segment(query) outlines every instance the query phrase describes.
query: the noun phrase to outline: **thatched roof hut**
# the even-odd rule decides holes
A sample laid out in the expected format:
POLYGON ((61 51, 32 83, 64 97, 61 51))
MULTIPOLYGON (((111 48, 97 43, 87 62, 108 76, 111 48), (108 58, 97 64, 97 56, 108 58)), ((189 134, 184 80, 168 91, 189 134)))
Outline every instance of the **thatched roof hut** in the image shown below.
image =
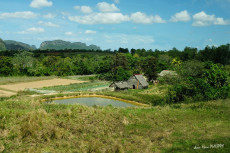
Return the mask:
POLYGON ((113 82, 110 86, 110 87, 114 87, 116 91, 117 90, 121 90, 134 89, 141 89, 148 88, 148 84, 149 85, 147 81, 146 80, 143 75, 139 74, 140 75, 135 75, 129 78, 129 80, 127 81, 113 82))
POLYGON ((162 77, 165 76, 176 76, 177 75, 176 71, 166 70, 161 71, 159 74, 158 72, 158 76, 162 77))
POLYGON ((129 78, 128 83, 131 89, 141 89, 148 88, 149 83, 148 85, 148 83, 142 74, 137 74, 139 75, 135 75, 129 78))
POLYGON ((115 90, 126 90, 130 87, 129 86, 127 81, 121 81, 119 82, 114 82, 108 87, 114 87, 115 90))

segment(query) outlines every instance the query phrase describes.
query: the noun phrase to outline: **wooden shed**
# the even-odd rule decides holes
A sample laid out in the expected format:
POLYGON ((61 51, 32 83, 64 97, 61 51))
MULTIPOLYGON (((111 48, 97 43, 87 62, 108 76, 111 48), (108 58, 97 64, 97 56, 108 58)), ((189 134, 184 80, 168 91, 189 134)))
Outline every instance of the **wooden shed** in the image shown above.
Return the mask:
POLYGON ((115 90, 126 90, 130 87, 129 86, 127 81, 121 81, 119 82, 114 82, 108 87, 114 87, 115 90))
POLYGON ((129 78, 128 83, 130 89, 143 89, 148 88, 149 83, 148 85, 148 83, 142 74, 138 74, 136 75, 135 75, 129 78))

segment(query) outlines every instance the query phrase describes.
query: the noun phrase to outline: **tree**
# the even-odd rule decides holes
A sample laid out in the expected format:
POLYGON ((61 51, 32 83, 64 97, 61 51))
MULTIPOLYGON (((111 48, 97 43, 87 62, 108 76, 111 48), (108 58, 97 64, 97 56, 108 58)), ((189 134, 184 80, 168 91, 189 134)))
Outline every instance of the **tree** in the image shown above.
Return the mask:
POLYGON ((20 52, 14 56, 14 58, 12 60, 13 66, 14 64, 15 71, 19 74, 28 75, 28 70, 32 68, 33 68, 33 66, 36 60, 35 59, 33 56, 33 53, 26 51, 22 51, 20 52))
POLYGON ((129 52, 128 48, 121 48, 121 46, 118 50, 119 53, 129 53, 129 52))
POLYGON ((117 81, 123 81, 128 80, 131 75, 129 71, 124 69, 124 68, 119 66, 117 69, 115 77, 116 82, 117 81))
POLYGON ((197 60, 191 60, 187 61, 181 64, 181 65, 178 71, 180 75, 181 76, 185 78, 192 77, 196 78, 200 78, 203 74, 205 71, 205 67, 204 63, 197 60))
POLYGON ((72 60, 68 57, 64 58, 63 60, 63 58, 58 61, 55 66, 56 68, 56 73, 58 76, 62 76, 73 75, 73 65, 72 60))
POLYGON ((210 84, 212 87, 219 88, 225 86, 229 85, 228 84, 228 80, 227 82, 228 76, 228 75, 224 70, 223 72, 223 68, 220 67, 216 64, 212 64, 210 69, 206 71, 206 73, 204 75, 205 79, 209 85, 210 84))
POLYGON ((131 54, 134 55, 136 51, 136 50, 132 48, 131 50, 131 54))
POLYGON ((171 65, 172 59, 170 56, 166 55, 159 55, 157 65, 157 71, 160 72, 163 70, 165 70, 169 69, 171 65))
POLYGON ((189 60, 195 59, 195 57, 197 54, 197 48, 185 47, 183 54, 182 60, 186 61, 189 60))
POLYGON ((155 80, 157 77, 157 62, 156 58, 152 56, 149 56, 142 59, 142 69, 144 73, 148 78, 149 82, 151 80, 155 80))
POLYGON ((0 57, 0 76, 7 76, 12 74, 12 72, 13 66, 9 57, 1 56, 0 57))

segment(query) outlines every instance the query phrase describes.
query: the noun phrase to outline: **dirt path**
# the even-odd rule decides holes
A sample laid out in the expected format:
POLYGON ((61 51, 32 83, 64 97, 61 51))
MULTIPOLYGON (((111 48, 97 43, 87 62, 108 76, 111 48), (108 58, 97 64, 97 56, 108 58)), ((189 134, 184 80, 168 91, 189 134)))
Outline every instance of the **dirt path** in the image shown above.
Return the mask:
POLYGON ((7 91, 8 90, 14 91, 16 92, 21 90, 22 91, 26 89, 27 88, 39 88, 52 86, 63 85, 68 85, 74 83, 82 83, 87 81, 72 80, 68 79, 61 79, 57 78, 55 79, 47 80, 35 81, 31 82, 27 82, 11 84, 4 85, 0 85, 1 90, 0 91, 0 97, 5 96, 11 96, 11 94, 15 94, 15 93, 7 91), (5 89, 6 89, 6 91, 2 91, 5 89))

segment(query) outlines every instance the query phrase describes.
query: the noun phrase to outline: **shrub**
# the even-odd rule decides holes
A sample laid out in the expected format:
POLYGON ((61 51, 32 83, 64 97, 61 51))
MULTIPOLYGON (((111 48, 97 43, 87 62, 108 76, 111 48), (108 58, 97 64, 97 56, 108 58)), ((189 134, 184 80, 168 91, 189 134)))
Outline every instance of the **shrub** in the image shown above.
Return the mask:
POLYGON ((174 76, 166 75, 164 76, 156 78, 158 79, 160 84, 168 84, 173 85, 177 84, 181 82, 181 77, 179 76, 174 76))
POLYGON ((200 78, 188 77, 186 81, 184 82, 179 83, 168 89, 168 103, 175 103, 188 100, 189 99, 196 100, 194 101, 201 100, 208 100, 225 99, 230 97, 230 87, 227 80, 228 80, 228 76, 226 72, 222 70, 222 68, 215 64, 212 64, 209 70, 207 70, 205 74, 204 72, 203 78, 200 78))
POLYGON ((209 70, 208 69, 204 75, 205 78, 208 84, 209 84, 213 87, 216 88, 220 88, 224 86, 228 86, 228 76, 227 72, 223 71, 223 68, 218 66, 217 64, 212 64, 209 70))

